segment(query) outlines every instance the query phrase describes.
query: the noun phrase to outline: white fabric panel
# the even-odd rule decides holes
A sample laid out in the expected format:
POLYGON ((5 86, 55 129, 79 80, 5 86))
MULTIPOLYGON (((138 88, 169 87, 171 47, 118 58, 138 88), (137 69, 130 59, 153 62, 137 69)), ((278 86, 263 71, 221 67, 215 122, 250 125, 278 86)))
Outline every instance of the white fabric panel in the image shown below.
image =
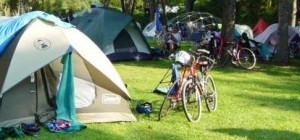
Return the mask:
POLYGON ((74 80, 74 84, 75 90, 74 88, 75 94, 75 107, 77 108, 81 108, 90 106, 93 102, 96 96, 95 85, 92 83, 75 77, 74 80))
MULTIPOLYGON (((74 91, 75 97, 74 95, 75 101, 75 108, 81 108, 90 106, 93 102, 96 96, 96 92, 95 85, 92 83, 81 79, 76 77, 74 77, 74 91)), ((60 72, 59 81, 59 82, 57 86, 57 92, 59 89, 62 75, 60 72)))

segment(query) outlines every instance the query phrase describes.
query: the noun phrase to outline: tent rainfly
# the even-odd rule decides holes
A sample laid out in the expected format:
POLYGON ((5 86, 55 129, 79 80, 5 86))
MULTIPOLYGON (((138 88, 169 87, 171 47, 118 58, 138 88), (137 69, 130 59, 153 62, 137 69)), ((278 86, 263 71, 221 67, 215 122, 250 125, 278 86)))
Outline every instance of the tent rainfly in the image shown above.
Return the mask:
POLYGON ((131 16, 116 10, 102 7, 92 8, 90 12, 85 12, 82 16, 78 16, 74 18, 71 22, 78 29, 88 36, 92 40, 96 43, 107 56, 111 61, 135 60, 139 60, 152 59, 150 47, 145 38, 142 34, 139 28, 136 23, 131 16))

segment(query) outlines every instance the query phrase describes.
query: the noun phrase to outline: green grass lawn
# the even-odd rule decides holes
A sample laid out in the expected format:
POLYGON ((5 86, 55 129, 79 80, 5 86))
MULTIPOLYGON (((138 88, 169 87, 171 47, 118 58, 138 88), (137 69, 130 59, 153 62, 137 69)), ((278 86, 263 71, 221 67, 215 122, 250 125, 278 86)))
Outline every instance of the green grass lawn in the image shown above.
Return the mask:
POLYGON ((151 93, 171 65, 171 61, 166 59, 156 61, 136 61, 120 62, 114 63, 114 65, 124 81, 128 85, 128 89, 133 100, 129 102, 132 109, 138 120, 137 122, 102 123, 92 124, 87 124, 87 128, 77 132, 69 134, 52 133, 43 128, 38 138, 26 137, 22 139, 29 139, 84 140, 148 140, 217 140, 228 140, 233 139, 244 140, 248 139, 253 140, 273 140, 275 139, 300 140, 300 80, 300 61, 293 61, 293 64, 299 66, 276 66, 269 63, 264 63, 260 62, 255 70, 245 70, 232 67, 213 69, 209 72, 214 78, 217 87, 218 95, 218 108, 215 112, 209 113, 206 108, 203 108, 202 119, 197 123, 188 122, 182 109, 176 110, 159 122, 157 120, 158 111, 163 99, 163 95, 151 93), (134 108, 139 103, 147 102, 153 103, 153 112, 148 116, 144 114, 137 114, 134 108))

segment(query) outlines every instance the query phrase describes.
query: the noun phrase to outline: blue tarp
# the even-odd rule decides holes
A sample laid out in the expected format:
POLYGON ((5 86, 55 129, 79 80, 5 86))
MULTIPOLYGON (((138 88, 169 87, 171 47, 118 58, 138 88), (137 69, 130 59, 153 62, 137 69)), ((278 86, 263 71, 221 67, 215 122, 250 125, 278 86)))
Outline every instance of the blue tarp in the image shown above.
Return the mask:
POLYGON ((73 25, 62 21, 57 17, 53 15, 40 11, 34 11, 22 15, 16 18, 13 18, 9 20, 3 21, 5 22, 0 22, 0 57, 10 42, 18 32, 19 31, 33 20, 33 19, 38 18, 52 23, 57 26, 60 26, 66 28, 74 27, 73 25))

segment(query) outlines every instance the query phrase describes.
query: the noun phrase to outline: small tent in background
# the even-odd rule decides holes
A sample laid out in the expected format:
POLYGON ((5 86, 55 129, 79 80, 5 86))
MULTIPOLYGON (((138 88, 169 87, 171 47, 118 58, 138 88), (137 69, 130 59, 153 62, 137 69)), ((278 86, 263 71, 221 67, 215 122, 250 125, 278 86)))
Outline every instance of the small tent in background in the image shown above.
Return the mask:
MULTIPOLYGON (((279 42, 278 25, 278 23, 274 23, 266 28, 266 30, 258 35, 254 38, 255 41, 263 43, 268 45, 268 50, 269 48, 270 53, 276 53, 275 50, 276 52, 275 48, 276 46, 279 42)), ((288 43, 290 43, 296 36, 300 34, 300 32, 294 27, 289 26, 288 29, 288 43)))
POLYGON ((245 25, 235 24, 235 37, 237 38, 242 37, 240 36, 244 33, 246 33, 248 38, 251 39, 253 39, 253 32, 251 28, 247 25, 245 25))
POLYGON ((263 32, 268 26, 268 25, 261 17, 253 28, 252 30, 255 36, 263 32))
POLYGON ((156 27, 156 21, 152 21, 154 22, 151 22, 148 24, 146 26, 143 30, 142 32, 143 34, 146 38, 153 39, 154 35, 155 37, 156 27))
POLYGON ((81 16, 76 17, 70 22, 78 29, 88 36, 92 40, 96 43, 107 56, 111 61, 134 60, 138 60, 151 59, 150 47, 145 38, 136 24, 132 17, 126 14, 116 10, 102 7, 92 8, 90 12, 86 12, 81 16))
MULTIPOLYGON (((85 35, 70 24, 65 23, 56 17, 40 11, 30 12, 19 17, 0 24, 0 83, 0 127, 17 125, 22 122, 34 122, 36 118, 36 114, 43 114, 53 111, 58 98, 67 105, 76 107, 76 116, 79 122, 103 122, 126 121, 137 121, 132 113, 127 102, 131 98, 121 78, 112 64, 103 52, 85 35), (74 74, 66 76, 74 80, 74 85, 69 87, 73 82, 64 83, 62 82, 65 76, 64 72, 66 64, 61 64, 62 57, 71 52, 74 60, 73 67, 68 67, 74 74), (74 98, 65 93, 60 94, 63 88, 66 91, 74 91, 74 98)), ((56 111, 62 107, 58 103, 56 111)))

